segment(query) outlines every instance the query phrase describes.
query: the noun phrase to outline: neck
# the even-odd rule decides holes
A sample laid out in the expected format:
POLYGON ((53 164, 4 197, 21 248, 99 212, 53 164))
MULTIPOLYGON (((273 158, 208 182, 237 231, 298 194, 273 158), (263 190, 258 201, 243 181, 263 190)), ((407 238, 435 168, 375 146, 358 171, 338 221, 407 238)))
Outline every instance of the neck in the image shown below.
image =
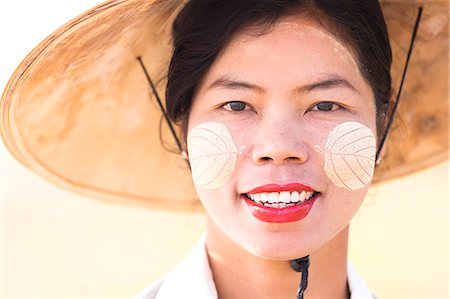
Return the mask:
MULTIPOLYGON (((282 261, 270 260, 256 256, 247 251, 236 244, 222 233, 211 220, 208 220, 208 228, 206 238, 206 245, 210 264, 219 299, 244 298, 279 298, 294 299, 301 279, 301 273, 297 273, 290 266, 289 261, 282 261)), ((305 293, 305 298, 348 298, 347 283, 347 250, 348 226, 335 237, 325 245, 310 255, 310 261, 308 287, 305 293)))

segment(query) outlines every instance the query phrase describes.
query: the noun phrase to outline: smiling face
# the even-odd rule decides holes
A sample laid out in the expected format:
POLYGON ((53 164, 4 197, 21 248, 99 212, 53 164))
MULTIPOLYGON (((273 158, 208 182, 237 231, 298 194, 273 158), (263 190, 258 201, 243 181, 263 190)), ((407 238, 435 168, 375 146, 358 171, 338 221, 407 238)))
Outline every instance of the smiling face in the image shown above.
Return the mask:
MULTIPOLYGON (((273 30, 262 36, 250 36, 247 31, 237 33, 211 67, 196 91, 190 113, 188 127, 188 146, 191 162, 193 158, 203 163, 202 170, 193 171, 194 177, 208 173, 210 167, 217 164, 214 159, 203 160, 201 147, 192 140, 211 140, 198 131, 199 126, 210 133, 229 136, 226 142, 218 141, 232 149, 232 165, 228 164, 230 154, 225 150, 214 150, 208 158, 220 156, 222 165, 206 181, 214 181, 216 176, 221 178, 220 184, 213 184, 213 189, 196 183, 196 189, 210 219, 215 225, 208 227, 208 235, 218 229, 237 244, 254 254, 271 259, 286 260, 310 254, 325 244, 346 226, 361 204, 370 186, 370 177, 356 188, 342 188, 327 170, 326 160, 329 155, 327 139, 334 128, 344 123, 355 123, 367 133, 376 132, 376 111, 372 90, 360 74, 355 59, 350 50, 316 22, 298 17, 285 17, 276 23, 273 30), (286 203, 266 208, 254 201, 263 200, 286 203), (228 169, 225 181, 220 169, 228 169), (303 205, 290 203, 307 199, 303 205), (221 133, 214 132, 214 127, 220 127, 221 133)), ((344 171, 341 164, 335 172, 339 176, 344 171)), ((362 136, 348 139, 347 143, 352 143, 362 136)), ((372 146, 373 134, 371 140, 361 146, 372 146)), ((352 128, 345 135, 351 135, 352 128)))

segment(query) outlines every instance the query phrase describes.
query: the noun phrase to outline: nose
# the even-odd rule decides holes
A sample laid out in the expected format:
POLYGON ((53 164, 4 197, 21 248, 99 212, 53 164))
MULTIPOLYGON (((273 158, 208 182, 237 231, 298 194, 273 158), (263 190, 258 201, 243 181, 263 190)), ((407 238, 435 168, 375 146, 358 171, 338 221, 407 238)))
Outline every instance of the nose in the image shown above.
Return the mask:
POLYGON ((274 120, 259 124, 257 134, 255 135, 252 154, 253 162, 258 165, 261 165, 269 163, 279 165, 287 163, 304 163, 308 158, 309 146, 307 142, 307 138, 304 133, 299 122, 292 121, 288 122, 279 120, 273 121, 274 120))

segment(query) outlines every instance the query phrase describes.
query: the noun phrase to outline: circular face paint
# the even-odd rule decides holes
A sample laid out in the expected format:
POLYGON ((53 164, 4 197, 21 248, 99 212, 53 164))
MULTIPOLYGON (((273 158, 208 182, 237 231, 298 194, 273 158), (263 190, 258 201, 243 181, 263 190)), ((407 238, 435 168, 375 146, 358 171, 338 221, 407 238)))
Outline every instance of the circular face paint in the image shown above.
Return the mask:
POLYGON ((221 187, 230 179, 235 167, 238 151, 233 141, 230 133, 223 124, 214 122, 208 122, 200 124, 190 131, 187 140, 188 151, 193 180, 196 185, 209 189, 213 189, 221 187))
POLYGON ((350 190, 356 190, 365 186, 371 182, 373 176, 376 152, 376 139, 370 128, 358 122, 346 122, 337 126, 329 133, 323 153, 325 158, 324 168, 326 173, 333 183, 338 186, 350 190))

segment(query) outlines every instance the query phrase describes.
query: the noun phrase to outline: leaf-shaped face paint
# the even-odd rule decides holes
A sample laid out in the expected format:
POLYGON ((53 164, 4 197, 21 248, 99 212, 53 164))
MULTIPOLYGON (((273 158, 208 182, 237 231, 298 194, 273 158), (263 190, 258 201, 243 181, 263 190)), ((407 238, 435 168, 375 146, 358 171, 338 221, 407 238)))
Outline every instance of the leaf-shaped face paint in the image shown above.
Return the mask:
POLYGON ((238 153, 237 149, 228 130, 223 124, 214 122, 207 122, 199 125, 192 129, 187 138, 189 157, 193 180, 195 184, 208 189, 214 189, 222 186, 228 181, 232 174, 235 166, 238 153))
POLYGON ((376 151, 376 140, 374 135, 370 129, 362 124, 357 122, 346 122, 337 126, 330 132, 323 152, 325 157, 325 172, 335 185, 351 190, 356 190, 365 186, 370 183, 373 177, 376 151))

